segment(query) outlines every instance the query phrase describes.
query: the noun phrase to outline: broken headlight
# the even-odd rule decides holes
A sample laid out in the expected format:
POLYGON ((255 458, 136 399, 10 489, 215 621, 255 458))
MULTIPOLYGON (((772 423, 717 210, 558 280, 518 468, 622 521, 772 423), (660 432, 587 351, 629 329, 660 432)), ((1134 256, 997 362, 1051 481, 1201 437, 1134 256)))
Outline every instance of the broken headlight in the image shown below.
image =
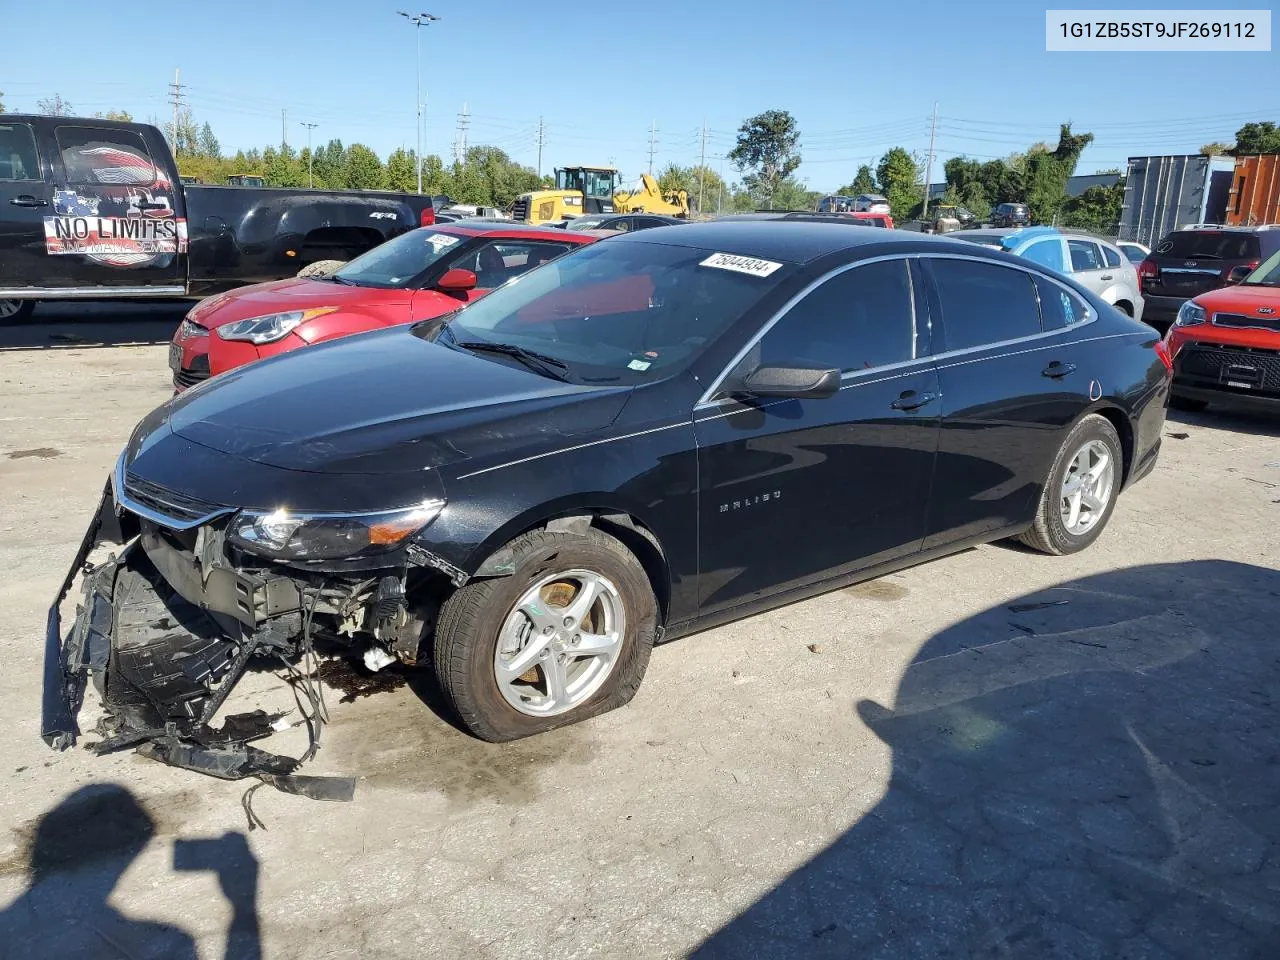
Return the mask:
POLYGON ((243 510, 232 518, 227 531, 228 539, 241 549, 274 560, 327 560, 347 558, 363 553, 384 551, 398 547, 433 520, 445 505, 443 500, 433 499, 411 507, 375 513, 344 514, 296 513, 283 508, 268 512, 243 510))
POLYGON ((245 341, 260 345, 277 341, 289 334, 295 327, 308 320, 336 311, 338 307, 321 307, 310 309, 278 313, 245 319, 229 323, 216 328, 219 337, 224 340, 233 341, 245 341))

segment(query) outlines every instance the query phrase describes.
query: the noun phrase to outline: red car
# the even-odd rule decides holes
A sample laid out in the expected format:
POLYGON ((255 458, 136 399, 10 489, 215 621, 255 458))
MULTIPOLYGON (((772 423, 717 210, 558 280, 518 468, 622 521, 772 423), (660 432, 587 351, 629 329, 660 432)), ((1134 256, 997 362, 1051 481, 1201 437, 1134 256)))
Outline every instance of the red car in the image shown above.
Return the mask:
POLYGON ((894 228, 894 222, 892 218, 889 214, 880 212, 873 212, 859 211, 847 214, 853 218, 862 221, 870 226, 892 229, 894 228))
POLYGON ((187 315, 171 340, 169 361, 176 391, 181 391, 219 373, 313 343, 393 325, 429 319, 452 311, 532 268, 613 231, 566 231, 512 224, 459 222, 413 230, 390 240, 351 261, 330 276, 288 279, 240 288, 199 302, 187 315))
POLYGON ((1175 364, 1170 406, 1184 410, 1201 410, 1210 403, 1280 412, 1280 252, 1275 253, 1240 282, 1205 293, 1183 303, 1165 339, 1175 364))

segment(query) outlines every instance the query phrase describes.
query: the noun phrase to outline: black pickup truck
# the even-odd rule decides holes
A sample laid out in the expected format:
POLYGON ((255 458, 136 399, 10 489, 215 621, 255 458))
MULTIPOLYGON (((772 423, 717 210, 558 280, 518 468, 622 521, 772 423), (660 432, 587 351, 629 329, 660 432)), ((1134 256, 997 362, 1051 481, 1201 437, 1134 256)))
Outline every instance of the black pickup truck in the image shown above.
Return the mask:
POLYGON ((348 259, 402 232, 434 222, 435 207, 449 203, 448 198, 398 193, 192 185, 183 183, 164 137, 155 126, 95 119, 9 114, 0 116, 0 324, 26 318, 38 300, 202 297, 237 286, 291 276, 311 262, 348 259))

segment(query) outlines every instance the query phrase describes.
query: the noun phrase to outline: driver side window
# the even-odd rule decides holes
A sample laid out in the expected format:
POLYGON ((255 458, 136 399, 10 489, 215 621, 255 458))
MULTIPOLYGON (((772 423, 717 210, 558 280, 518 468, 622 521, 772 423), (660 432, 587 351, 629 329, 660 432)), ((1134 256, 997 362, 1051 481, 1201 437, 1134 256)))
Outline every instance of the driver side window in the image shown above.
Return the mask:
POLYGON ((548 261, 556 258, 568 251, 568 244, 498 240, 486 244, 451 263, 449 267, 470 270, 476 274, 478 289, 492 289, 548 261))
POLYGON ((912 290, 908 262, 903 258, 856 266, 826 280, 783 315, 748 355, 749 367, 797 363, 837 368, 846 373, 912 360, 917 356, 912 290))

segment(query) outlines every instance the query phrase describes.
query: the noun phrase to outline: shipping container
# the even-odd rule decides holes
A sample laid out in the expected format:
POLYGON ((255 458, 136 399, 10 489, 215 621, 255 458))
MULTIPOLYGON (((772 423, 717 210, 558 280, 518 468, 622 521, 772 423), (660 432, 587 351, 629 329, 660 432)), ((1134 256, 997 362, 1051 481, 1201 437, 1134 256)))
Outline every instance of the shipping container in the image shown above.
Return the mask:
POLYGON ((1227 224, 1248 226, 1280 223, 1280 155, 1270 154, 1237 157, 1235 161, 1234 180, 1230 191, 1226 220, 1227 224))
POLYGON ((1233 157, 1188 155, 1129 157, 1118 239, 1136 241, 1152 248, 1168 233, 1190 225, 1202 223, 1224 223, 1235 166, 1233 157))

